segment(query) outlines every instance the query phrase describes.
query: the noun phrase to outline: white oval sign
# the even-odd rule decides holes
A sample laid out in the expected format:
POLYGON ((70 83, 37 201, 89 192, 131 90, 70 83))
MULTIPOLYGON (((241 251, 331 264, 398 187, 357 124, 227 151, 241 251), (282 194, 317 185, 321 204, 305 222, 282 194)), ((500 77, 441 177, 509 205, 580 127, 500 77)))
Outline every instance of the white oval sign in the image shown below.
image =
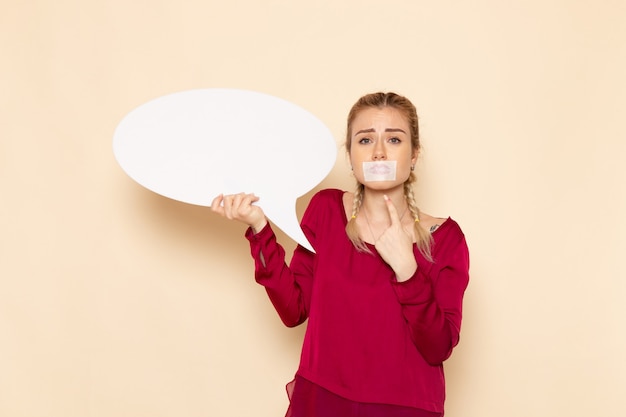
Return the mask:
POLYGON ((336 160, 337 146, 328 128, 309 112, 283 99, 252 91, 229 89, 198 89, 166 95, 144 104, 132 111, 120 122, 114 134, 113 147, 116 159, 126 173, 139 184, 161 195, 190 204, 209 206, 212 200, 221 193, 253 192, 260 197, 259 203, 270 220, 297 242, 312 250, 300 227, 296 213, 296 199, 305 194, 321 182, 331 170, 336 160))

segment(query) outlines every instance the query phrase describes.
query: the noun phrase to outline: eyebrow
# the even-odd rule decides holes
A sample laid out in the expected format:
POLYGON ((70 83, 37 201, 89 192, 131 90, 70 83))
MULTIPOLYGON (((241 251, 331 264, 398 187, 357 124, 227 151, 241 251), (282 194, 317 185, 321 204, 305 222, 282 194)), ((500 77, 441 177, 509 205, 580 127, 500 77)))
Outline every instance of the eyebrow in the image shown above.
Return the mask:
MULTIPOLYGON (((359 131, 354 134, 354 136, 364 133, 375 133, 375 129, 371 128, 367 129, 364 129, 359 131)), ((401 132, 405 134, 407 133, 402 129, 398 128, 388 128, 384 130, 386 131, 384 132, 401 132)))

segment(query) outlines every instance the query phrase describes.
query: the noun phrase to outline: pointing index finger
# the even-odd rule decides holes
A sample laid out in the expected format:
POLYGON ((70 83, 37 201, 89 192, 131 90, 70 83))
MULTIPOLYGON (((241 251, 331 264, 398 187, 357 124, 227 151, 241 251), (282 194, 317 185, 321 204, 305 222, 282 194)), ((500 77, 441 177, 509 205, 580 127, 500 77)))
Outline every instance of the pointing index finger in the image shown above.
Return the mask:
POLYGON ((386 195, 384 195, 384 199, 385 199, 389 214, 391 222, 391 225, 397 225, 400 221, 396 208, 392 200, 386 195))

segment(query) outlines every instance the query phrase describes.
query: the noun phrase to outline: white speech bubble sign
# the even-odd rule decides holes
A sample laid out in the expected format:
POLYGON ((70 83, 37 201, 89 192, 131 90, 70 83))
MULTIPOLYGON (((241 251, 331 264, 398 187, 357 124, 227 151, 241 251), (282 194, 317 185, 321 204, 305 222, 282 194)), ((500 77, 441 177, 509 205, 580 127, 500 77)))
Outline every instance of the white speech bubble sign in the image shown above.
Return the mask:
POLYGON ((221 193, 253 192, 260 197, 259 205, 271 221, 298 243, 312 251, 312 247, 301 230, 296 213, 296 199, 314 188, 328 175, 336 160, 337 146, 329 129, 316 117, 297 105, 273 96, 253 91, 232 89, 199 89, 175 93, 152 100, 136 108, 123 118, 115 130, 113 141, 114 154, 122 169, 136 182, 152 191, 169 198, 196 205, 209 206, 214 198, 221 193))

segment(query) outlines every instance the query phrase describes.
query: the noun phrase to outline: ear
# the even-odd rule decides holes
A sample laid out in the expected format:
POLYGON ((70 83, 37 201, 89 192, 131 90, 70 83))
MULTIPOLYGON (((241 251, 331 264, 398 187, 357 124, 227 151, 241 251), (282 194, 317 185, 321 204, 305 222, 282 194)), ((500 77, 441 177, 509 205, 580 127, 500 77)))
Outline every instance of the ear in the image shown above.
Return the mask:
POLYGON ((352 155, 348 152, 346 152, 345 157, 346 162, 351 171, 353 170, 353 166, 351 156, 352 155))
POLYGON ((415 166, 419 156, 419 150, 414 150, 413 153, 413 155, 411 159, 411 165, 414 166, 415 166))

